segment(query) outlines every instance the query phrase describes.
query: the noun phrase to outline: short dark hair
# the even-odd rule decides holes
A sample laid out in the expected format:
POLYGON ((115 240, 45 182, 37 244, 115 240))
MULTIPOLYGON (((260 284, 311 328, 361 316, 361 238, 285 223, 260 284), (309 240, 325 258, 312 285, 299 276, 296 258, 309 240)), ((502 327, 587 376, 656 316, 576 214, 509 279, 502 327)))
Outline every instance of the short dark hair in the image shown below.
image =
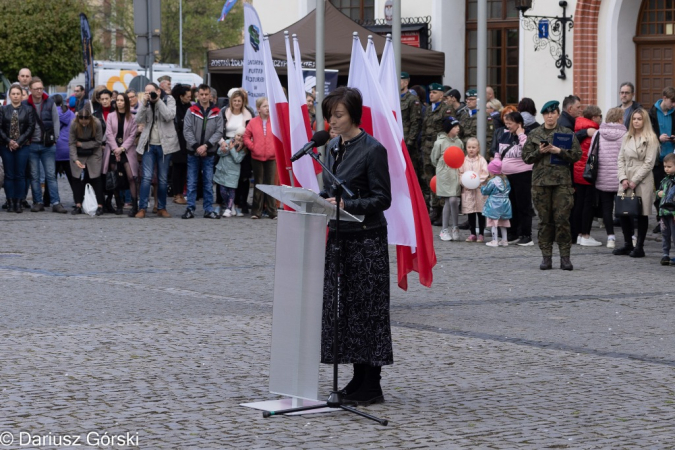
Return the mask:
POLYGON ((98 93, 97 97, 100 98, 101 95, 106 94, 112 98, 112 93, 111 91, 107 89, 103 89, 98 93))
POLYGON ((631 94, 634 94, 635 90, 633 83, 629 82, 624 82, 620 85, 620 89, 625 86, 629 87, 631 90, 631 94))
POLYGON ((42 81, 39 77, 35 76, 34 76, 29 83, 29 87, 31 87, 36 83, 42 83, 42 81))
POLYGON ((663 89, 662 94, 663 97, 673 100, 675 100, 675 88, 671 87, 667 87, 663 89))
POLYGON ((198 86, 198 91, 208 90, 210 95, 211 91, 211 87, 206 84, 203 83, 198 86))
POLYGON ((362 107, 363 103, 362 96, 359 90, 355 88, 341 86, 326 96, 322 103, 322 109, 323 115, 326 120, 330 120, 333 112, 338 104, 343 104, 347 110, 353 124, 360 125, 362 116, 362 107))
POLYGON ((517 108, 518 112, 522 113, 523 112, 527 112, 533 116, 536 116, 537 112, 536 108, 535 103, 531 98, 523 97, 518 104, 517 108))
POLYGON ((131 89, 127 89, 125 92, 127 95, 131 93, 137 94, 136 90, 129 88, 131 89))
POLYGON ((663 161, 664 163, 668 162, 671 163, 675 163, 675 153, 669 153, 664 156, 663 161))
POLYGON ((76 88, 78 88, 82 90, 83 91, 85 91, 85 89, 83 85, 76 85, 76 88))
POLYGON ((146 85, 147 88, 147 85, 151 85, 152 86, 157 90, 159 90, 160 89, 158 84, 154 83, 155 82, 151 82, 146 85))
POLYGON ((579 103, 581 100, 578 96, 574 95, 570 95, 564 98, 562 107, 563 111, 567 111, 567 109, 578 101, 579 103))
POLYGON ((520 112, 515 111, 507 113, 504 117, 504 119, 508 119, 513 122, 514 122, 522 126, 524 126, 524 120, 520 112))
POLYGON ((600 108, 598 106, 594 105, 589 105, 584 109, 583 113, 583 117, 587 119, 591 119, 596 116, 602 116, 602 112, 600 108))

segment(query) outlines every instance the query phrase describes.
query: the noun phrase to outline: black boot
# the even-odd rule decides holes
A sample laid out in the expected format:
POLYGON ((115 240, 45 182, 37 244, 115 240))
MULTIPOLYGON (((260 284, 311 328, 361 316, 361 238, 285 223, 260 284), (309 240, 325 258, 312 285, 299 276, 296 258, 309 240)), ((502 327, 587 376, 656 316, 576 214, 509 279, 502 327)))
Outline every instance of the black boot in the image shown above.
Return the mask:
POLYGON ((353 364, 353 377, 351 380, 340 392, 343 396, 346 395, 350 395, 357 391, 360 386, 364 380, 367 368, 367 364, 353 364))
POLYGON ((629 255, 634 249, 632 238, 634 229, 632 226, 632 222, 633 218, 623 218, 623 216, 620 220, 623 234, 624 238, 624 246, 616 249, 611 252, 615 255, 629 255))
POLYGON ((377 403, 383 403, 384 401, 383 393, 380 384, 381 367, 366 365, 366 371, 364 379, 359 388, 353 393, 349 395, 345 395, 342 399, 346 402, 354 404, 358 406, 366 406, 377 403))
POLYGON ((105 201, 102 209, 104 213, 112 213, 116 212, 112 205, 112 195, 108 194, 109 195, 106 195, 105 201))
POLYGON ((2 205, 2 209, 6 210, 9 212, 11 212, 12 208, 10 199, 6 199, 6 200, 5 204, 2 205))
POLYGON ((128 215, 130 217, 135 217, 135 216, 138 212, 138 202, 137 198, 132 197, 131 200, 131 209, 128 215))
POLYGON ((561 256, 560 259, 560 269, 569 271, 573 270, 573 266, 570 259, 570 256, 561 256))
POLYGON ((644 242, 646 237, 646 233, 642 233, 638 229, 638 233, 636 245, 634 249, 629 254, 630 257, 639 258, 639 257, 643 257, 645 256, 644 247, 644 242))
POLYGON ((552 256, 543 256, 542 262, 541 262, 540 266, 540 270, 551 270, 552 268, 552 256))
POLYGON ((19 199, 15 199, 15 203, 13 211, 16 213, 22 213, 23 211, 23 205, 21 200, 19 199))
POLYGON ((121 196, 119 190, 116 190, 114 194, 115 202, 115 215, 122 215, 123 213, 123 208, 124 204, 122 201, 121 196))

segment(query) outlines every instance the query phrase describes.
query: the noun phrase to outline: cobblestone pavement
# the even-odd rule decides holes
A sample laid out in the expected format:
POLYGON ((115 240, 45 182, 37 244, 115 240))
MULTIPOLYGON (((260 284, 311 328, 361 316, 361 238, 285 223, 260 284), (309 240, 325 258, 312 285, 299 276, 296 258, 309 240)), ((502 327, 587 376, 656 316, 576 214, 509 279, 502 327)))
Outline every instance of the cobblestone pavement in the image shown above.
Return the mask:
MULTIPOLYGON (((239 403, 274 399, 267 389, 271 323, 275 221, 244 218, 180 220, 182 209, 170 203, 171 219, 133 219, 111 215, 95 218, 47 213, 0 214, 0 445, 10 432, 16 440, 3 448, 106 448, 107 436, 129 433, 131 447, 147 449, 543 449, 547 448, 598 449, 675 448, 675 407, 672 284, 675 267, 660 267, 660 240, 650 232, 645 259, 612 256, 605 247, 573 247, 574 272, 540 272, 538 247, 493 248, 473 243, 435 241, 439 260, 432 289, 422 288, 413 275, 408 293, 392 285, 392 311, 395 364, 382 370, 386 403, 364 409, 391 421, 387 428, 346 412, 263 419, 259 411, 240 407, 239 403), (69 435, 81 436, 80 446, 57 446, 57 439, 69 435), (98 446, 85 444, 89 432, 103 434, 98 446)), ((331 386, 331 367, 321 367, 321 392, 327 394, 331 386)), ((604 231, 593 228, 593 236, 604 241, 604 231)), ((351 374, 343 367, 341 385, 351 374)), ((61 184, 64 199, 71 199, 66 187, 61 184)), ((397 269, 392 251, 392 281, 397 269)))

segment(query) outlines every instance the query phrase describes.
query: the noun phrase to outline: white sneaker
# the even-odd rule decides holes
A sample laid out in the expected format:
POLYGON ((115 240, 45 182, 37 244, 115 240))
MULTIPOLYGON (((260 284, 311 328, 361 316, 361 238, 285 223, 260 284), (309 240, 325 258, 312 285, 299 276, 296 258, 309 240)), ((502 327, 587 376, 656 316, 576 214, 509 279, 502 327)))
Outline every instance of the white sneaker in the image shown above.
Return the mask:
POLYGON ((492 247, 498 247, 499 245, 499 241, 496 239, 486 243, 485 245, 492 247))
POLYGON ((232 217, 232 211, 229 209, 225 209, 225 210, 222 215, 224 217, 232 217))
POLYGON ((443 229, 440 233, 440 239, 444 241, 450 241, 453 239, 448 231, 448 229, 443 229))
POLYGON ((576 243, 577 245, 581 245, 581 242, 582 238, 579 234, 577 237, 576 243))
POLYGON ((615 248, 615 236, 611 235, 612 236, 608 236, 607 245, 606 243, 607 248, 611 248, 611 249, 615 248))
POLYGON ((602 244, 591 236, 588 237, 590 238, 585 238, 581 237, 580 240, 580 245, 583 246, 601 246, 602 244))
POLYGON ((505 247, 509 246, 509 242, 507 240, 503 240, 499 242, 499 245, 505 247))
POLYGON ((453 227, 451 231, 451 234, 452 240, 457 241, 459 241, 460 240, 459 231, 458 227, 453 227))
POLYGON ((235 215, 238 217, 243 217, 244 215, 241 210, 240 208, 235 208, 236 214, 232 214, 235 215))

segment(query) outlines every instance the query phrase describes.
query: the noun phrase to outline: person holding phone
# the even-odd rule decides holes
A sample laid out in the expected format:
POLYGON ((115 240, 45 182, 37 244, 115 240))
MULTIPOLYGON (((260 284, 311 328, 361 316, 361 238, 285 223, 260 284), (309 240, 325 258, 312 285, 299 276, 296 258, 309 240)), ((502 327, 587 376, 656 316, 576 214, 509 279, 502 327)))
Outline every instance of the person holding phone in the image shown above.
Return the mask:
POLYGON ((548 101, 541 110, 545 124, 531 131, 522 151, 522 158, 525 163, 532 164, 532 197, 539 219, 538 241, 543 258, 540 266, 540 270, 550 270, 552 266, 552 257, 553 241, 557 242, 560 252, 561 270, 574 270, 570 258, 572 239, 569 219, 573 204, 573 190, 570 166, 581 158, 582 151, 573 131, 558 124, 560 109, 558 101, 548 101), (569 151, 553 145, 555 132, 572 135, 572 145, 569 151))

